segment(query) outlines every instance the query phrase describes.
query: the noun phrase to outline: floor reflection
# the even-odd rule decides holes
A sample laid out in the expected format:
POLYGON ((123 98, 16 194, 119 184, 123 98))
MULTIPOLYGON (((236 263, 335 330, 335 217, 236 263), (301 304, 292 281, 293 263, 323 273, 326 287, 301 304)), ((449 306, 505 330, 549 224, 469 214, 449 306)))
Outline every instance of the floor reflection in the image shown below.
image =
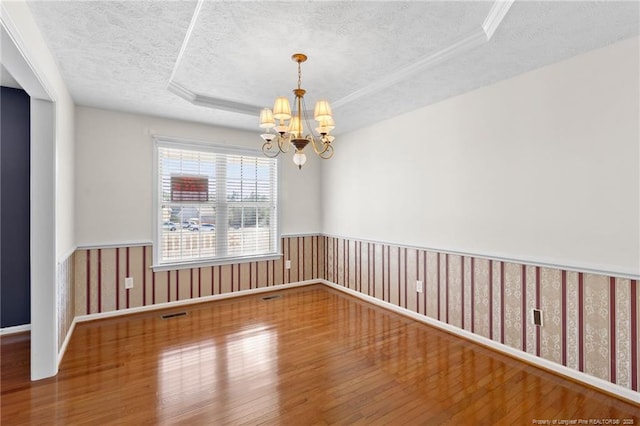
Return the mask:
POLYGON ((158 369, 158 397, 159 403, 162 407, 174 405, 179 406, 196 404, 201 400, 209 399, 211 394, 215 390, 215 386, 217 373, 215 367, 217 360, 217 348, 214 341, 204 341, 182 347, 167 349, 160 354, 158 369))
POLYGON ((56 377, 31 383, 28 366, 19 364, 29 358, 29 344, 18 337, 4 336, 0 340, 0 425, 44 424, 120 425, 361 424, 531 424, 531 419, 570 419, 576 417, 598 419, 638 419, 636 407, 441 331, 318 285, 282 291, 282 297, 268 301, 251 296, 195 306, 187 315, 164 321, 154 312, 78 324, 56 377))
POLYGON ((251 328, 229 335, 226 339, 225 348, 227 359, 227 375, 230 380, 251 379, 252 381, 261 380, 266 380, 277 377, 277 332, 265 326, 251 328))
POLYGON ((265 325, 255 325, 220 338, 213 338, 184 346, 168 348, 160 354, 158 366, 158 420, 175 419, 188 412, 191 418, 199 412, 205 417, 211 417, 213 412, 217 418, 232 418, 245 414, 247 409, 243 396, 249 390, 259 390, 266 398, 265 403, 277 405, 277 395, 275 391, 278 375, 277 355, 278 351, 277 331, 265 325))

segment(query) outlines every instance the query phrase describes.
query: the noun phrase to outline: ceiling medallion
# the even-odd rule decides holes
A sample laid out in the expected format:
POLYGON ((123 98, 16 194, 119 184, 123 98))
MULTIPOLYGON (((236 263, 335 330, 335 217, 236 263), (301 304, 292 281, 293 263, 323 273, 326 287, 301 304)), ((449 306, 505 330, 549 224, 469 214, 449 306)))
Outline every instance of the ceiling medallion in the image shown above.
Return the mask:
POLYGON ((269 157, 275 157, 281 153, 287 153, 293 144, 295 150, 293 161, 300 170, 306 161, 306 156, 303 150, 310 142, 315 153, 324 160, 332 157, 334 152, 332 144, 334 137, 329 134, 335 126, 329 102, 325 100, 317 101, 314 110, 314 119, 319 123, 315 130, 319 136, 315 135, 310 124, 304 99, 306 91, 301 88, 301 63, 307 61, 307 56, 300 53, 292 54, 292 60, 297 63, 298 73, 298 80, 297 89, 292 90, 295 96, 293 115, 289 101, 285 96, 276 98, 273 109, 265 108, 260 112, 260 127, 267 130, 261 136, 265 141, 262 147, 263 153, 269 157), (305 125, 309 132, 305 136, 305 125), (270 132, 271 128, 275 129, 275 134, 270 132))

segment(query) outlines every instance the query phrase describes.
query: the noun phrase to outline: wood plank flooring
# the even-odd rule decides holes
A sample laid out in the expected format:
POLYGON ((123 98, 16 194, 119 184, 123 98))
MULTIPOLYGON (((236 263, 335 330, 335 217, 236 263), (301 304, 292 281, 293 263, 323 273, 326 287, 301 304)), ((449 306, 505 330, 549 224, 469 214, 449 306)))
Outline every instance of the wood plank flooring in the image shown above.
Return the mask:
POLYGON ((1 337, 1 425, 42 424, 124 424, 254 425, 396 424, 453 425, 535 424, 536 420, 568 420, 613 419, 621 424, 627 419, 637 425, 640 421, 640 408, 402 316, 371 305, 320 284, 277 292, 278 298, 262 301, 263 294, 79 324, 75 330, 57 377, 35 382, 29 382, 29 334, 1 337), (161 320, 161 313, 187 311, 187 315, 161 320))

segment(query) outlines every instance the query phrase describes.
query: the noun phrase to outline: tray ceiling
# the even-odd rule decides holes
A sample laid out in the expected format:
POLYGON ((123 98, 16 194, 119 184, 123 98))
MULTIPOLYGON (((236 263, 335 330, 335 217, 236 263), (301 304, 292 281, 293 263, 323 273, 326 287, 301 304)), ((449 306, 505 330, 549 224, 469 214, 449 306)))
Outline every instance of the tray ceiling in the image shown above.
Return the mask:
POLYGON ((352 130, 632 36, 639 35, 640 6, 639 2, 442 2, 373 2, 169 1, 32 1, 28 4, 54 56, 73 97, 77 104, 156 115, 257 131, 258 109, 271 105, 275 96, 290 96, 297 79, 296 65, 290 60, 291 53, 302 52, 310 57, 302 66, 302 87, 306 89, 308 106, 321 97, 332 101, 338 132, 352 130))

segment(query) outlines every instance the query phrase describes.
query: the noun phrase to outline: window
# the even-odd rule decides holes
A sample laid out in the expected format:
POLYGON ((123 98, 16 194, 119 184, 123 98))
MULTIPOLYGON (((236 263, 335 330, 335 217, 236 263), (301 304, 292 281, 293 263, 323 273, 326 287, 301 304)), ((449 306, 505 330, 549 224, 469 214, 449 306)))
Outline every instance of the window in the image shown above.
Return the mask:
POLYGON ((217 146, 159 138, 154 141, 154 175, 155 183, 154 208, 155 214, 154 267, 217 263, 273 257, 279 255, 277 176, 278 160, 265 157, 258 151, 217 146))

